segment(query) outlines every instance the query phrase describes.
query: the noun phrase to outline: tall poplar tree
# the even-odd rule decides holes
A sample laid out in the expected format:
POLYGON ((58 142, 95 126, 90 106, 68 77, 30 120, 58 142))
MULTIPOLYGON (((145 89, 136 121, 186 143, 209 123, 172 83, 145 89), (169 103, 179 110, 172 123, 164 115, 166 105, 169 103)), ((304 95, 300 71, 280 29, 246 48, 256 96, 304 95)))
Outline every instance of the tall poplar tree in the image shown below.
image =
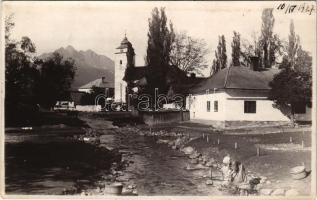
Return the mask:
POLYGON ((145 89, 146 93, 152 96, 154 96, 155 87, 160 94, 167 94, 168 86, 166 82, 166 76, 170 61, 172 47, 175 37, 173 26, 171 22, 168 24, 167 17, 165 12, 165 8, 160 8, 160 11, 156 6, 152 11, 152 15, 149 21, 148 44, 147 49, 146 62, 150 69, 147 75, 147 79, 148 83, 145 89))
POLYGON ((220 35, 219 38, 217 49, 215 52, 215 58, 214 58, 211 70, 211 75, 215 74, 216 73, 222 69, 227 67, 227 62, 226 47, 226 43, 224 35, 220 35))
POLYGON ((233 40, 231 44, 232 50, 232 65, 235 66, 239 66, 240 64, 241 49, 240 48, 240 34, 235 31, 232 33, 234 33, 233 40))

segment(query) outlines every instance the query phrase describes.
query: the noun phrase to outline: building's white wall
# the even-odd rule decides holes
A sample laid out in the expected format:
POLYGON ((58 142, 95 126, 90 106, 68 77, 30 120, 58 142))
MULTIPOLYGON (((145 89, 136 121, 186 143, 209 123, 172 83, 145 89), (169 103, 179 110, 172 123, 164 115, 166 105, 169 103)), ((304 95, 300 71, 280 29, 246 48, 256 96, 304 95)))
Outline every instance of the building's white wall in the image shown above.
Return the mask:
POLYGON ((217 120, 222 120, 220 121, 226 120, 225 117, 226 109, 227 109, 225 105, 226 97, 229 96, 225 93, 215 93, 196 95, 192 95, 190 101, 188 96, 186 102, 186 108, 190 110, 190 118, 192 119, 196 119, 217 120), (214 112, 214 101, 218 101, 218 112, 214 112), (210 101, 210 112, 207 112, 207 101, 210 101))
POLYGON ((226 116, 226 121, 289 121, 289 118, 285 115, 278 109, 273 107, 274 103, 272 101, 265 99, 260 99, 246 98, 244 99, 227 99, 226 102, 227 111, 226 116), (244 113, 244 101, 256 101, 256 113, 244 113))
POLYGON ((191 95, 191 102, 187 96, 186 103, 186 108, 190 110, 190 119, 198 119, 216 121, 289 121, 290 119, 286 116, 278 109, 273 106, 273 102, 262 97, 257 98, 251 97, 247 97, 233 98, 224 92, 216 92, 216 93, 196 95, 191 95), (244 113, 244 100, 252 100, 256 101, 256 113, 244 113), (218 102, 218 112, 214 112, 214 102, 216 99, 218 102), (210 112, 207 112, 207 101, 210 101, 211 105, 210 112))
POLYGON ((127 49, 123 49, 123 52, 122 52, 115 54, 115 92, 114 90, 115 97, 115 101, 118 102, 125 102, 126 90, 127 84, 123 79, 124 76, 127 63, 126 50, 127 49), (122 62, 122 64, 120 64, 120 59, 122 62))
POLYGON ((84 88, 81 88, 77 90, 80 92, 91 93, 91 89, 86 88, 82 89, 84 88))

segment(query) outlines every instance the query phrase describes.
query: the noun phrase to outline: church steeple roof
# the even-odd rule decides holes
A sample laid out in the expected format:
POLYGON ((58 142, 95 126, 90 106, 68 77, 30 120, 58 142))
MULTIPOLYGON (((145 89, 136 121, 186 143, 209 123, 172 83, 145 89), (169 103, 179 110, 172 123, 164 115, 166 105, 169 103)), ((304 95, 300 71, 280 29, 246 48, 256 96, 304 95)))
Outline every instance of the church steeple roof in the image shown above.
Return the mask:
POLYGON ((129 41, 126 36, 126 33, 125 36, 121 42, 120 46, 116 48, 119 49, 123 49, 128 48, 129 45, 133 46, 132 45, 129 41))

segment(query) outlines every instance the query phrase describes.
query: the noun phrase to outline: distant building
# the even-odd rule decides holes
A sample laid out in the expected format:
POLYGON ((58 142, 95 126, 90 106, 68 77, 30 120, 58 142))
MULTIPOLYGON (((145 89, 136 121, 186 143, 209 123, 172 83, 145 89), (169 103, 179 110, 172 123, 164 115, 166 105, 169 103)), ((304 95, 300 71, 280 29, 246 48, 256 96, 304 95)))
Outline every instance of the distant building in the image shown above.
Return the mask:
POLYGON ((116 48, 117 52, 115 54, 115 69, 114 98, 115 102, 126 103, 127 93, 127 83, 124 79, 127 67, 131 67, 132 69, 130 76, 131 76, 130 79, 137 81, 135 82, 139 82, 142 84, 146 84, 146 78, 145 78, 148 68, 147 66, 135 66, 135 55, 134 50, 132 45, 129 41, 126 36, 125 36, 123 40, 121 41, 120 46, 116 48), (129 57, 131 59, 128 61, 129 57))
MULTIPOLYGON (((131 68, 129 72, 129 77, 132 83, 131 86, 133 91, 137 93, 139 89, 149 84, 149 74, 151 70, 152 66, 135 66, 135 57, 134 50, 132 45, 129 41, 125 35, 123 40, 121 41, 120 46, 116 48, 117 52, 115 54, 115 71, 114 98, 116 102, 126 103, 127 93, 127 83, 124 79, 127 67, 131 68)), ((186 73, 177 67, 175 66, 169 66, 168 71, 167 69, 165 80, 161 81, 168 84, 170 93, 182 91, 181 92, 187 91, 187 89, 202 78, 188 77, 186 73)))
MULTIPOLYGON (((275 107, 274 102, 268 99, 268 94, 270 90, 269 83, 278 71, 277 69, 270 69, 263 71, 256 71, 246 67, 236 66, 223 69, 209 78, 203 80, 198 84, 190 89, 190 94, 186 100, 186 105, 190 112, 190 118, 196 120, 202 120, 215 126, 223 127, 234 124, 241 124, 251 122, 288 122, 290 121, 287 110, 284 111, 275 107)), ((311 108, 308 108, 305 104, 301 104, 294 110, 298 112, 295 115, 298 120, 305 121, 311 121, 311 108)))
POLYGON ((94 86, 95 87, 100 88, 104 90, 104 94, 108 97, 113 97, 114 95, 114 86, 113 82, 109 82, 104 78, 106 77, 102 77, 102 78, 97 79, 86 84, 80 87, 79 87, 78 91, 81 92, 87 93, 91 93, 94 86))

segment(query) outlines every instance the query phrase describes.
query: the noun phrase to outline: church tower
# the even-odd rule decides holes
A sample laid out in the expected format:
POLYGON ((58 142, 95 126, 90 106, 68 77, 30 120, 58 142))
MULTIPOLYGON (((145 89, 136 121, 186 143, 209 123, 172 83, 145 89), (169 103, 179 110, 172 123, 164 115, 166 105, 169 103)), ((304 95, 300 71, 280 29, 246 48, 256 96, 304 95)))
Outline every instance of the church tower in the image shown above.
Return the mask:
POLYGON ((127 67, 134 67, 135 62, 134 57, 134 51, 131 43, 130 43, 125 35, 124 39, 121 42, 120 46, 116 48, 117 52, 115 54, 115 92, 114 90, 115 102, 127 103, 126 102, 126 98, 127 82, 123 80, 125 73, 127 67), (127 60, 129 59, 127 58, 133 58, 131 59, 127 60))

